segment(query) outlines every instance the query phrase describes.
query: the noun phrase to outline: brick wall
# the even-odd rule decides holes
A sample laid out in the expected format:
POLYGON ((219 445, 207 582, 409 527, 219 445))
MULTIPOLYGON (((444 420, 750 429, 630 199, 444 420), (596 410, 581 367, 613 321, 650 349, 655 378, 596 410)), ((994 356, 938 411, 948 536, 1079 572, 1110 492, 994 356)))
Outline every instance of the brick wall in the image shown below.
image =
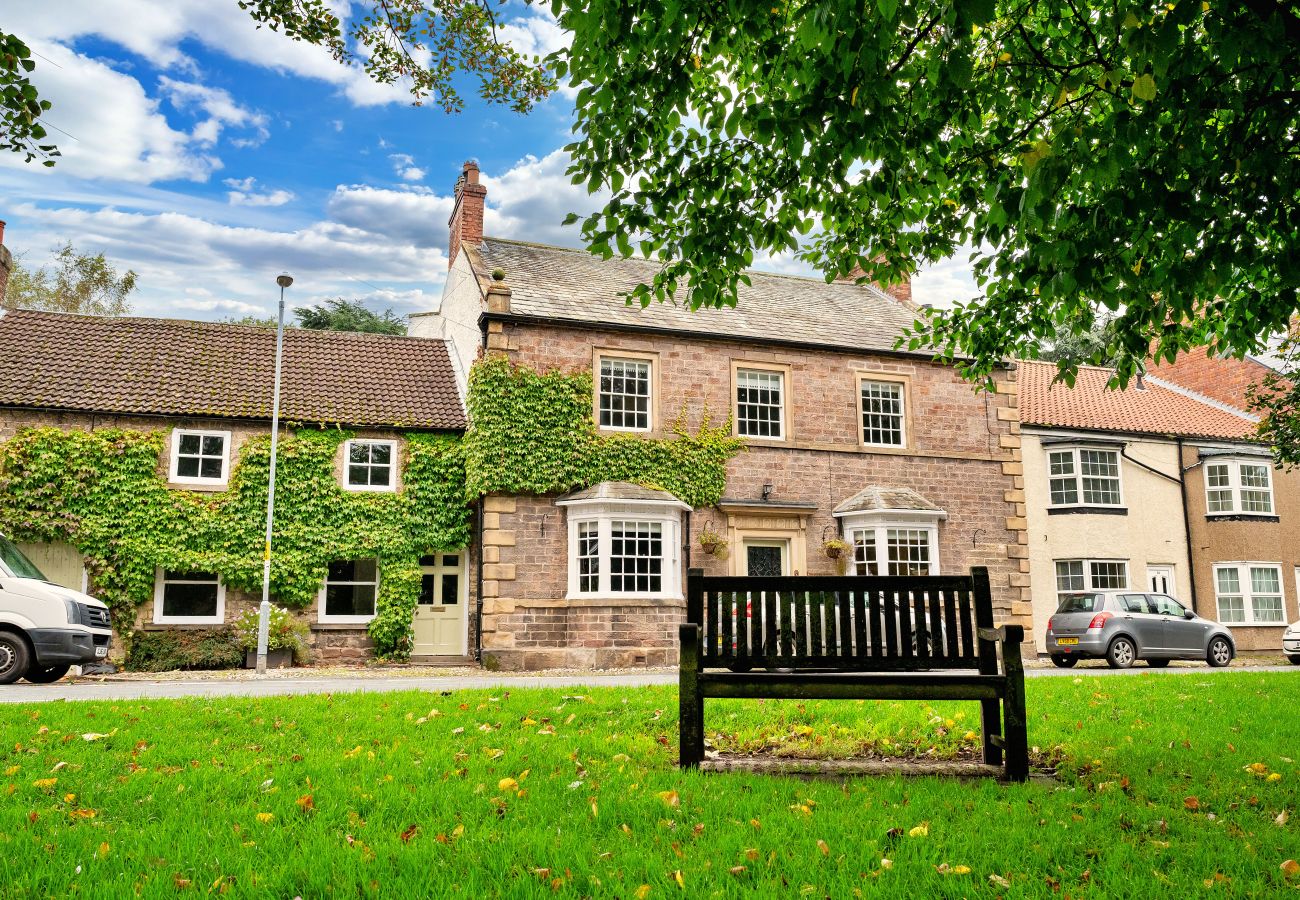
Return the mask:
MULTIPOLYGON (((595 349, 656 354, 657 437, 684 410, 689 428, 697 427, 706 410, 717 421, 731 414, 733 364, 786 366, 789 440, 769 445, 755 441, 729 464, 726 497, 759 503, 764 483, 773 485, 772 499, 816 505, 793 525, 806 546, 804 574, 834 574, 836 564, 821 551, 824 538, 839 535, 833 508, 868 485, 910 487, 948 512, 939 525, 940 571, 954 573, 982 564, 990 569, 998 621, 1019 621, 1032 635, 1024 488, 1014 372, 1003 374, 995 394, 977 394, 949 368, 915 358, 760 348, 739 342, 489 322, 489 350, 506 352, 514 362, 538 369, 591 370, 595 349), (905 450, 867 449, 859 445, 858 373, 876 373, 908 378, 911 443, 905 450)), ((484 656, 493 664, 507 668, 675 661, 676 627, 684 612, 681 603, 585 606, 591 601, 567 601, 567 526, 564 510, 550 497, 490 497, 485 500, 484 656)), ((726 534, 728 512, 711 507, 692 512, 683 559, 711 574, 726 574, 734 563, 704 553, 698 539, 704 528, 726 534)))

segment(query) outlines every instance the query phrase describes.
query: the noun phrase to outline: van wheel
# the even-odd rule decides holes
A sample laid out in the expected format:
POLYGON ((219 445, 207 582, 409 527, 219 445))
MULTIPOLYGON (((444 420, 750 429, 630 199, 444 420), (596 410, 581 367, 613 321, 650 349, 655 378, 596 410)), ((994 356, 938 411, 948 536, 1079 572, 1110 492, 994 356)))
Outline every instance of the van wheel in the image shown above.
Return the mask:
POLYGON ((35 684, 48 684, 58 681, 66 675, 70 668, 69 664, 62 664, 49 667, 33 666, 25 675, 26 680, 35 684))
POLYGON ((1070 656, 1058 655, 1051 655, 1051 661, 1056 667, 1063 668, 1073 668, 1077 663, 1079 658, 1070 656))
POLYGON ((1230 664, 1233 656, 1232 647, 1226 639, 1220 636, 1215 638, 1210 642, 1207 652, 1207 662, 1212 667, 1224 667, 1230 664))
POLYGON ((1131 667, 1136 658, 1136 647, 1128 637, 1117 637, 1111 643, 1108 649, 1106 659, 1111 668, 1126 669, 1131 667))
POLYGON ((0 685, 6 685, 14 683, 26 673, 30 664, 30 652, 24 639, 18 635, 4 630, 0 635, 0 685))
POLYGON ((1290 663, 1294 665, 1300 666, 1300 654, 1294 654, 1292 655, 1288 655, 1287 658, 1290 663))

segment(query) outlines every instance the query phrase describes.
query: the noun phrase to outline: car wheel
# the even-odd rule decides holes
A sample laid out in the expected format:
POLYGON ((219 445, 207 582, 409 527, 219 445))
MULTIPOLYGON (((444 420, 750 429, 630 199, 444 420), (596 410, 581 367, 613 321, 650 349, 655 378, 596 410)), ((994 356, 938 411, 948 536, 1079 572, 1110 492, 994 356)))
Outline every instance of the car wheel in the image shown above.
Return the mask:
POLYGON ((63 664, 49 667, 34 666, 30 668, 24 677, 30 682, 36 684, 47 684, 55 682, 64 677, 70 669, 70 665, 63 664))
POLYGON ((1063 668, 1073 668, 1077 663, 1079 658, 1060 655, 1051 655, 1051 661, 1056 667, 1063 668))
POLYGON ((1288 655, 1287 658, 1290 663, 1294 665, 1300 665, 1300 653, 1295 655, 1288 655))
POLYGON ((9 632, 0 632, 0 685, 6 685, 14 683, 25 674, 30 665, 30 652, 24 639, 16 634, 9 632))
POLYGON ((1171 661, 1167 659, 1147 659, 1147 665, 1152 668, 1166 668, 1171 661))
POLYGON ((1215 638, 1210 642, 1207 652, 1207 662, 1212 667, 1224 667, 1229 665, 1233 657, 1232 647, 1226 639, 1220 636, 1215 638))
POLYGON ((1117 637, 1111 643, 1108 649, 1106 659, 1111 668, 1126 669, 1131 667, 1136 658, 1136 648, 1132 640, 1126 637, 1117 637))

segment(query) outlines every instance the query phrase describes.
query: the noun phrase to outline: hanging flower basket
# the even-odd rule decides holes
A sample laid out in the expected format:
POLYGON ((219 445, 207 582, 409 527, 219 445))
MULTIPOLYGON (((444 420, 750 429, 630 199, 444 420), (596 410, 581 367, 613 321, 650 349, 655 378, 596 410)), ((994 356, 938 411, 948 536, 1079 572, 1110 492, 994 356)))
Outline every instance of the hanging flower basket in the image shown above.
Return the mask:
POLYGON ((700 544, 705 553, 721 559, 726 559, 729 551, 729 544, 727 540, 716 532, 706 528, 700 535, 700 544))
POLYGON ((848 548, 848 544, 842 540, 837 538, 826 541, 823 546, 823 551, 828 558, 834 560, 838 560, 843 557, 848 548))

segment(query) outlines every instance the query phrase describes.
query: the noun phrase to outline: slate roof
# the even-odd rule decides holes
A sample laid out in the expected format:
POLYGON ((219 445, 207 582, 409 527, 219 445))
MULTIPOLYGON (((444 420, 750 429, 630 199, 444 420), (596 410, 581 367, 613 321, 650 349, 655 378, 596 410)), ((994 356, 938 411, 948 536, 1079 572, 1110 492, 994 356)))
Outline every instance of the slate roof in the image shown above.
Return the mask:
POLYGON ((858 512, 893 510, 908 510, 927 511, 942 514, 943 510, 912 489, 901 487, 883 487, 869 486, 841 503, 833 511, 834 516, 858 512))
POLYGON ((820 279, 749 271, 753 286, 740 285, 738 307, 693 311, 680 303, 653 303, 647 308, 628 306, 618 294, 653 279, 661 264, 646 259, 603 259, 584 251, 488 237, 468 252, 482 289, 487 289, 492 271, 500 268, 511 291, 512 314, 574 322, 647 327, 715 336, 769 341, 774 339, 854 349, 893 350, 896 337, 917 318, 913 309, 874 286, 827 282, 820 279))
POLYGON ((1123 391, 1107 389, 1107 384, 1113 374, 1112 370, 1094 367, 1081 367, 1073 390, 1062 383, 1051 383, 1058 371, 1054 363, 1022 360, 1019 364, 1019 398, 1021 422, 1026 425, 1053 426, 1084 430, 1142 433, 1172 436, 1250 440, 1255 434, 1255 422, 1212 401, 1148 376, 1144 379, 1145 389, 1138 389, 1133 382, 1123 391))
MULTIPOLYGON (((0 316, 0 406, 75 410, 106 413, 270 419, 272 410, 275 330, 262 327, 153 318, 109 318, 9 309, 0 316)), ((287 421, 436 430, 463 429, 465 420, 451 359, 444 341, 405 337, 294 329, 285 330, 280 416, 287 421)))
POLYGON ((557 502, 565 502, 599 500, 618 501, 652 501, 684 505, 682 501, 668 491, 650 488, 629 482, 615 481, 605 481, 584 489, 577 490, 557 498, 557 502))

